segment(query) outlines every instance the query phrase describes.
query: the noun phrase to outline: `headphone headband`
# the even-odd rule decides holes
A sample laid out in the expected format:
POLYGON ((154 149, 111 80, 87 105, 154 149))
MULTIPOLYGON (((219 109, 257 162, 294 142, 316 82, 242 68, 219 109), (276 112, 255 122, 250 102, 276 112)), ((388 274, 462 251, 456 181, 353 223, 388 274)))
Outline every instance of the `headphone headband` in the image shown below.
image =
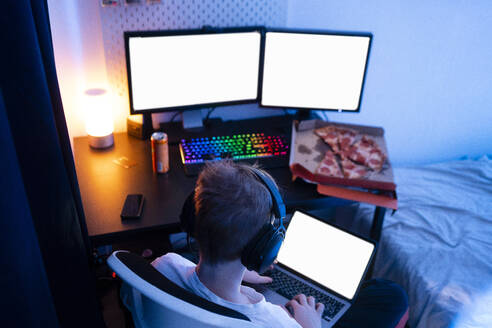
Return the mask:
POLYGON ((284 203, 277 187, 271 178, 265 174, 260 170, 256 168, 252 167, 252 170, 260 180, 267 188, 271 196, 272 202, 272 209, 274 214, 276 218, 280 219, 282 223, 285 218, 286 214, 286 209, 284 203))

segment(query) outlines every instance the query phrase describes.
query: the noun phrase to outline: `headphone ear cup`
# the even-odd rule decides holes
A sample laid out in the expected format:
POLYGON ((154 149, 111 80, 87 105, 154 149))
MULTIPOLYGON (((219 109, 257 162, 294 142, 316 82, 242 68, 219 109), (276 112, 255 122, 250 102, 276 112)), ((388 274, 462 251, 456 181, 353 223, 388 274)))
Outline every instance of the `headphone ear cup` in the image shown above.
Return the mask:
POLYGON ((242 254, 242 262, 248 270, 253 270, 261 274, 268 269, 275 259, 282 244, 284 237, 283 229, 279 230, 274 228, 271 224, 265 224, 258 234, 246 246, 242 254))
POLYGON ((258 265, 258 269, 257 272, 261 274, 265 272, 273 263, 277 256, 284 239, 283 234, 280 234, 276 231, 265 246, 262 257, 260 257, 260 261, 258 265))
POLYGON ((271 224, 265 224, 255 236, 248 243, 244 249, 242 253, 241 259, 242 263, 248 270, 252 270, 257 271, 258 265, 259 251, 263 246, 259 244, 264 244, 265 235, 268 235, 271 229, 271 224))
POLYGON ((195 237, 195 204, 194 199, 195 193, 193 190, 188 196, 184 202, 180 216, 180 222, 182 230, 192 237, 195 237))

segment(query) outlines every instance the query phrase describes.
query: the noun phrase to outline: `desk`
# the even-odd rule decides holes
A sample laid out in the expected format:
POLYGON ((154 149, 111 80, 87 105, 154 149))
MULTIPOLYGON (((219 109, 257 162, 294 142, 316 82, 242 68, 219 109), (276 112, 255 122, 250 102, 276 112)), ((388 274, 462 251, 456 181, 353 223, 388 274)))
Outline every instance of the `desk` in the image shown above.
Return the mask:
MULTIPOLYGON (((189 177, 185 175, 179 156, 178 145, 169 145, 170 172, 163 174, 154 174, 152 170, 150 141, 142 141, 129 136, 125 133, 115 133, 115 146, 106 150, 94 150, 89 147, 87 137, 74 138, 74 154, 77 174, 89 235, 93 246, 109 244, 136 237, 141 233, 152 230, 162 230, 168 233, 179 231, 179 216, 183 202, 193 188, 197 177, 189 177), (121 221, 120 214, 126 195, 132 193, 140 193, 144 195, 145 201, 142 218, 136 220, 121 221), (115 164, 113 160, 124 156, 137 163, 133 168, 125 168, 115 164)), ((286 167, 267 170, 276 180, 280 187, 288 211, 294 208, 303 208, 307 210, 321 206, 326 206, 328 201, 331 206, 349 204, 354 202, 321 196, 316 191, 315 186, 299 180, 292 183, 290 170, 286 167)))
MULTIPOLYGON (((166 233, 180 232, 179 217, 183 202, 194 186, 197 178, 185 176, 179 155, 178 145, 169 145, 170 172, 163 174, 155 174, 152 170, 150 141, 133 138, 124 133, 116 133, 114 146, 105 150, 95 150, 89 147, 87 136, 74 138, 74 155, 76 168, 89 236, 93 247, 110 244, 143 237, 146 232, 162 231, 166 233), (121 221, 120 214, 127 194, 140 193, 144 195, 145 202, 141 219, 121 221), (128 169, 118 165, 112 161, 124 156, 137 164, 128 169)), ((297 207, 307 210, 330 206, 340 206, 353 204, 355 202, 319 195, 316 191, 316 186, 297 179, 292 183, 289 167, 266 170, 276 179, 280 187, 288 212, 297 207)), ((379 234, 385 210, 380 208, 376 213, 372 228, 379 234)))

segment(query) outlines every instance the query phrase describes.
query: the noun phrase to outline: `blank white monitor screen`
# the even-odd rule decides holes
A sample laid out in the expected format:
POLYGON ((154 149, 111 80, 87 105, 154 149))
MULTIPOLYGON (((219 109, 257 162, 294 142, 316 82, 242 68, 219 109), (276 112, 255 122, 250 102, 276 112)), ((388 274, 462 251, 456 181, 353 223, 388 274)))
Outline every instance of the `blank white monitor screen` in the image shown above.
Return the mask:
POLYGON ((227 33, 134 37, 129 38, 128 44, 133 108, 136 111, 205 104, 257 100, 260 56, 261 35, 259 31, 227 33))
POLYGON ((278 262, 294 270, 326 287, 351 300, 354 296, 373 252, 374 245, 349 233, 343 231, 300 212, 296 211, 293 216, 287 230, 284 242, 277 257, 278 262))
POLYGON ((358 36, 277 32, 266 32, 264 67, 261 104, 265 106, 358 111, 370 41, 370 36, 358 36))

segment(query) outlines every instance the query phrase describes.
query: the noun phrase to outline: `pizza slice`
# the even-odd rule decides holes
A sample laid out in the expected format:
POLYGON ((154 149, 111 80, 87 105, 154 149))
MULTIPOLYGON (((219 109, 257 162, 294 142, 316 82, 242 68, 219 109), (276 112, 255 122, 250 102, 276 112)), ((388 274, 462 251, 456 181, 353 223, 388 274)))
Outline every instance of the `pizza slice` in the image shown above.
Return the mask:
POLYGON ((351 146, 350 149, 344 152, 344 156, 348 158, 357 163, 362 164, 377 172, 381 171, 386 158, 383 152, 377 144, 374 139, 373 139, 365 135, 362 138, 351 146))
POLYGON ((374 170, 379 172, 382 168, 385 161, 386 161, 386 157, 384 153, 374 139, 367 136, 363 136, 362 140, 368 149, 368 156, 365 165, 374 170))
POLYGON ((338 127, 333 125, 329 125, 322 128, 316 129, 314 132, 324 140, 331 148, 337 154, 341 151, 350 147, 350 145, 354 142, 357 135, 357 131, 348 128, 338 127))
POLYGON ((325 155, 325 156, 321 162, 317 169, 317 173, 322 175, 334 177, 338 177, 342 178, 343 176, 342 171, 341 171, 335 155, 332 151, 328 150, 325 155))
POLYGON ((345 151, 343 150, 348 150, 355 140, 358 133, 354 130, 346 128, 339 128, 337 129, 338 135, 338 145, 341 152, 345 151))
POLYGON ((314 130, 315 134, 322 138, 324 142, 328 144, 335 153, 339 152, 338 141, 338 134, 335 126, 330 125, 325 127, 314 130))
POLYGON ((357 164, 353 162, 347 158, 343 158, 340 163, 342 168, 344 177, 350 179, 360 179, 364 178, 368 175, 369 171, 368 170, 365 166, 357 164))

